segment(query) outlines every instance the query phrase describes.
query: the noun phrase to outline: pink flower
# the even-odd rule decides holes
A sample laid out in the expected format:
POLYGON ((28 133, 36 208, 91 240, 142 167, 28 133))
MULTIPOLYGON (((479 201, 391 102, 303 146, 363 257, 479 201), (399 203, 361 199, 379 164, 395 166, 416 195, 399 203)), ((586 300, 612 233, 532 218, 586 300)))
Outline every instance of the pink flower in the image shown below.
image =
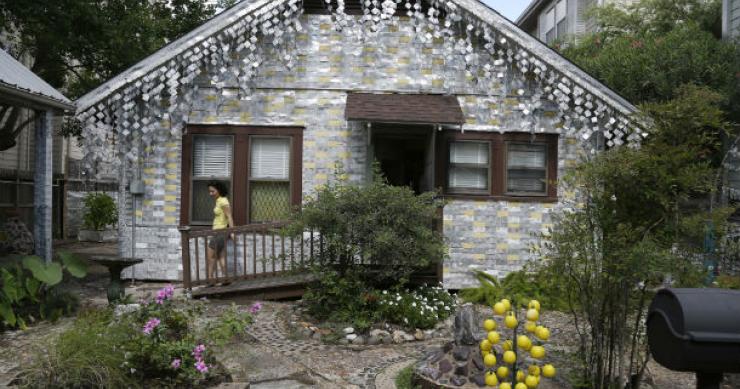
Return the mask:
POLYGON ((200 344, 194 348, 192 354, 197 361, 201 361, 203 359, 202 356, 202 355, 206 348, 203 344, 200 344))
POLYGON ((177 358, 172 361, 171 366, 174 369, 178 369, 181 365, 181 359, 177 358))
POLYGON ((171 299, 174 295, 174 287, 171 285, 167 285, 167 286, 159 290, 156 297, 155 302, 160 305, 164 303, 165 300, 171 299))
POLYGON ((204 374, 208 372, 209 369, 203 360, 195 362, 195 369, 204 374))
POLYGON ((255 314, 261 310, 262 309, 262 305, 260 302, 256 302, 249 308, 250 313, 255 314))
POLYGON ((152 332, 161 322, 158 318, 152 318, 147 321, 143 328, 143 333, 149 336, 152 332))

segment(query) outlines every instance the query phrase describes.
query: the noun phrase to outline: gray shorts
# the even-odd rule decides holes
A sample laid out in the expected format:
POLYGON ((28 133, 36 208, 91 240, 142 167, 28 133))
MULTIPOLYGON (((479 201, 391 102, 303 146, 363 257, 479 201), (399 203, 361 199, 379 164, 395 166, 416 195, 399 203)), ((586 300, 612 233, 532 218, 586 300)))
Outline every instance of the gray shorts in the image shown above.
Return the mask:
POLYGON ((217 235, 217 236, 210 238, 208 243, 208 247, 216 251, 216 253, 220 253, 225 247, 225 236, 223 235, 217 235))

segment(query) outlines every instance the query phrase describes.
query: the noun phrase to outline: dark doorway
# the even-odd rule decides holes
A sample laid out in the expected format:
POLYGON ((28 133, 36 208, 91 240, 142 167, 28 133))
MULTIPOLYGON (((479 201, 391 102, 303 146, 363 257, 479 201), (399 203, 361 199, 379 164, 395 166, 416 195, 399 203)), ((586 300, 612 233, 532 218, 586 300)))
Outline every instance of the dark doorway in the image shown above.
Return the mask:
POLYGON ((375 160, 379 162, 381 170, 391 185, 400 186, 407 186, 413 189, 417 194, 427 191, 433 190, 433 149, 434 130, 428 126, 382 125, 373 127, 372 147, 375 160))

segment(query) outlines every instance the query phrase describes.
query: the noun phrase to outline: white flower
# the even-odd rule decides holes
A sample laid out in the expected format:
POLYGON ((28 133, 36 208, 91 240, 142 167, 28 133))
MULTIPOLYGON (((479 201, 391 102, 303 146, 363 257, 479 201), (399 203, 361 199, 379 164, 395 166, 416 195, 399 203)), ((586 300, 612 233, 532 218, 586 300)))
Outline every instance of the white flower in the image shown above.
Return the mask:
POLYGON ((396 300, 399 301, 402 299, 401 296, 397 296, 396 300))
POLYGON ((416 303, 414 301, 411 305, 412 307, 416 307, 416 303))
POLYGON ((405 324, 408 324, 408 320, 409 319, 405 318, 404 319, 405 324))

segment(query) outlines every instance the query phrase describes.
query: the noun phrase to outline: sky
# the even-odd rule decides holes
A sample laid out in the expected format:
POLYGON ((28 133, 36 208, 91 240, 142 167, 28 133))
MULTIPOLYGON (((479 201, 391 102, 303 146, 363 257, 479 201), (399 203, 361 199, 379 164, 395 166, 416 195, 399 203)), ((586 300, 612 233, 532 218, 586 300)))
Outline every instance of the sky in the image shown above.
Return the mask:
POLYGON ((484 0, 482 1, 512 21, 516 21, 516 20, 531 1, 532 0, 484 0))

